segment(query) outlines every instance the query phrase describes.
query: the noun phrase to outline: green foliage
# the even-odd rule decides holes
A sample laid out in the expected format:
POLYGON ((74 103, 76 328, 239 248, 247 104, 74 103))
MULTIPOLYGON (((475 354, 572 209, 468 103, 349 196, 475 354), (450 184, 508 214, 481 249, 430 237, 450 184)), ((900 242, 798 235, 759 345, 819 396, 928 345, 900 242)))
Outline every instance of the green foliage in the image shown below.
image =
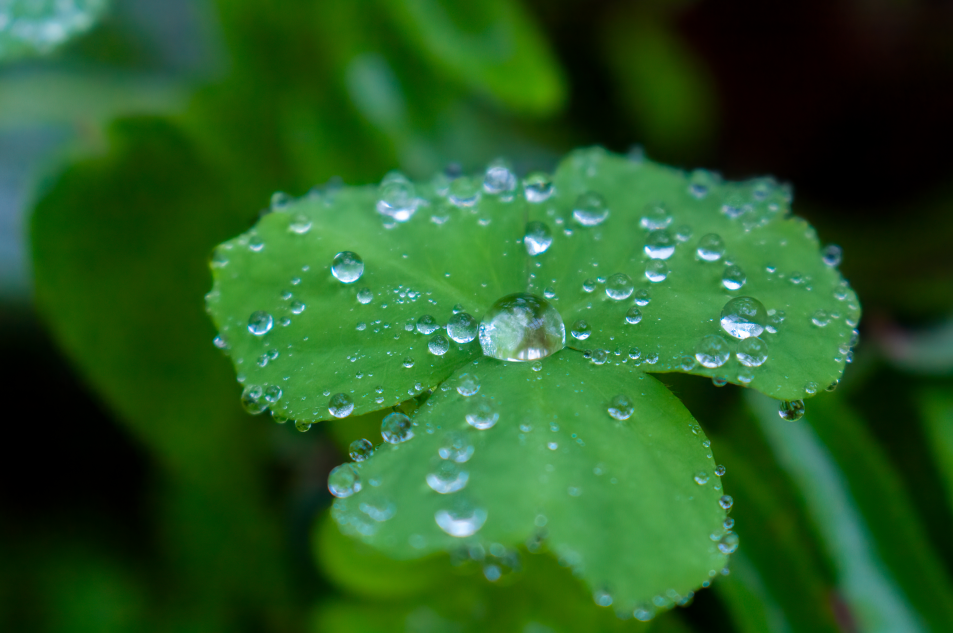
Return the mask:
POLYGON ((69 39, 90 29, 104 12, 108 4, 107 0, 73 0, 69 2, 54 0, 3 0, 0 4, 0 61, 26 56, 49 53, 69 39))

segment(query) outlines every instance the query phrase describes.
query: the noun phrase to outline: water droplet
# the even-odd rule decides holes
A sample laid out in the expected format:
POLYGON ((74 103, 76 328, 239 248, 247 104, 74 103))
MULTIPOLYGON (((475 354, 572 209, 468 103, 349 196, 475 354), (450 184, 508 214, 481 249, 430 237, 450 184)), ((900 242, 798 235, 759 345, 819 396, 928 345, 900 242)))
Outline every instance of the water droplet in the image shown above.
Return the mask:
POLYGON ((609 210, 603 197, 597 193, 590 191, 582 194, 578 197, 574 205, 572 215, 576 222, 583 226, 590 227, 598 225, 604 222, 610 214, 609 210))
POLYGON ((531 221, 525 226, 524 244, 528 254, 532 257, 546 252, 553 243, 553 236, 551 230, 545 223, 537 221, 531 221))
POLYGON ((696 359, 692 356, 688 355, 684 355, 681 359, 679 365, 682 370, 687 372, 693 370, 696 363, 696 359))
MULTIPOLYGON (((372 490, 364 494, 358 509, 376 522, 383 522, 392 518, 396 513, 396 505, 377 491, 372 490)), ((373 486, 375 481, 368 482, 373 486)))
POLYGON ((692 227, 688 225, 681 225, 675 228, 675 237, 677 241, 683 243, 688 241, 692 237, 693 233, 692 227))
POLYGON ((591 293, 595 290, 597 286, 597 282, 592 279, 586 279, 583 283, 582 290, 587 293, 591 293))
POLYGON ((453 306, 452 311, 453 314, 457 314, 461 313, 465 311, 465 309, 463 305, 458 303, 453 306))
POLYGON ((661 229, 652 231, 648 234, 644 248, 644 252, 652 259, 664 260, 668 259, 674 254, 675 248, 675 242, 668 230, 661 229))
POLYGON ((545 287, 543 294, 544 298, 548 299, 552 299, 556 298, 556 293, 554 288, 550 287, 545 287))
POLYGON ((793 401, 781 401, 779 405, 779 416, 783 419, 789 421, 797 421, 803 417, 805 410, 805 406, 803 400, 795 400, 793 401))
POLYGON ((435 332, 440 327, 433 316, 426 314, 419 318, 416 324, 416 328, 418 332, 425 335, 429 335, 435 332))
POLYGON ((608 413, 613 418, 621 421, 629 419, 634 412, 634 404, 630 398, 623 394, 619 394, 612 399, 608 407, 608 413))
POLYGON ((350 415, 354 408, 354 404, 350 397, 342 393, 337 393, 330 397, 328 409, 329 409, 330 414, 336 418, 344 418, 350 415))
POLYGON ((763 364, 767 359, 767 344, 759 338, 755 337, 750 337, 743 340, 739 343, 736 355, 737 360, 743 365, 747 367, 757 367, 763 364))
POLYGON ((428 343, 428 350, 432 355, 441 356, 446 354, 449 349, 450 343, 448 339, 441 334, 437 334, 430 339, 428 343))
POLYGON ((702 260, 709 262, 713 262, 717 261, 723 257, 725 253, 725 246, 723 241, 719 235, 715 234, 707 234, 700 239, 696 251, 697 257, 702 260))
POLYGON ((609 592, 605 590, 596 590, 593 595, 594 602, 599 606, 606 607, 611 606, 613 602, 613 598, 609 592))
POLYGON ((306 305, 304 303, 295 301, 290 306, 291 312, 296 315, 300 314, 306 309, 306 305))
POLYGON ((413 367, 415 363, 414 359, 410 357, 405 357, 402 362, 403 367, 408 368, 408 369, 413 367))
POLYGON ((499 414, 487 401, 478 401, 471 406, 470 412, 466 414, 466 422, 478 430, 485 430, 494 426, 497 422, 499 418, 499 414))
POLYGON ((502 360, 521 361, 532 361, 551 355, 565 346, 565 327, 561 317, 554 307, 545 299, 531 294, 517 293, 502 297, 487 311, 479 327, 479 338, 484 355, 502 360))
POLYGON ((822 251, 822 258, 825 264, 834 267, 838 266, 842 260, 842 248, 836 245, 832 244, 825 247, 822 251))
POLYGON ((377 202, 376 207, 377 211, 383 215, 391 218, 397 222, 406 222, 413 216, 417 209, 419 203, 414 185, 400 172, 390 172, 385 176, 380 185, 380 197, 377 202))
POLYGON ((264 400, 264 394, 263 390, 260 386, 250 385, 244 388, 241 397, 241 403, 246 412, 252 415, 257 415, 261 413, 267 408, 267 404, 264 400))
POLYGON ((694 476, 695 482, 699 485, 703 485, 707 484, 709 480, 709 476, 707 472, 703 471, 698 471, 694 476))
POLYGON ((591 362, 596 365, 601 365, 605 364, 608 360, 609 354, 608 350, 601 349, 597 349, 591 352, 591 362))
POLYGON ((359 303, 365 305, 371 302, 373 298, 373 293, 367 288, 361 288, 357 293, 357 299, 359 303))
POLYGON ((627 275, 623 273, 616 273, 607 279, 605 289, 606 293, 609 298, 617 301, 626 299, 631 296, 634 290, 634 285, 631 278, 627 275))
POLYGON ((717 465, 714 471, 714 474, 719 477, 725 476, 726 472, 726 467, 723 465, 717 465))
POLYGON ((330 471, 328 478, 328 488, 332 495, 339 498, 346 498, 358 492, 362 489, 362 484, 356 468, 351 464, 341 464, 330 471))
POLYGON ((438 454, 441 459, 448 460, 458 463, 465 463, 471 458, 475 450, 473 445, 468 439, 467 435, 463 432, 451 431, 444 436, 444 441, 438 450, 438 454))
POLYGON ((640 219, 640 226, 645 229, 654 231, 667 228, 672 223, 672 215, 663 203, 653 203, 646 206, 640 219))
POLYGON ((532 371, 537 372, 541 371, 543 367, 542 362, 538 360, 532 363, 531 366, 532 371))
POLYGON ((812 321, 815 326, 820 327, 825 327, 830 323, 831 319, 830 315, 827 311, 823 310, 817 310, 812 317, 812 321))
POLYGON ((689 193, 697 199, 701 200, 707 196, 711 188, 717 184, 718 178, 711 172, 704 169, 695 169, 690 176, 689 193))
POLYGON ((638 308, 633 306, 626 312, 625 319, 626 323, 631 324, 638 324, 642 319, 642 313, 638 308))
POLYGON ((722 311, 720 321, 721 327, 730 335, 735 338, 742 339, 759 336, 764 330, 768 319, 766 310, 762 303, 756 299, 746 296, 732 298, 725 305, 722 311))
POLYGON ((812 381, 808 381, 805 386, 805 393, 810 396, 816 395, 818 388, 818 384, 812 381))
POLYGON ((669 269, 663 260, 656 260, 658 259, 647 262, 645 269, 645 276, 650 282, 657 283, 664 281, 669 273, 669 269))
POLYGON ((362 438, 352 442, 349 447, 349 455, 352 460, 356 462, 361 462, 366 460, 372 455, 374 447, 372 443, 366 439, 362 438))
POLYGON ((746 275, 740 266, 732 264, 726 267, 722 277, 722 283, 725 288, 729 290, 737 290, 744 286, 746 282, 746 275))
POLYGON ((644 289, 640 289, 634 293, 634 301, 638 306, 643 307, 649 304, 651 299, 648 291, 644 289))
POLYGON ((434 470, 426 475, 426 481, 429 487, 436 492, 442 494, 448 494, 453 493, 462 489, 466 486, 469 476, 468 471, 461 469, 454 461, 441 461, 434 470))
POLYGON ((469 397, 478 393, 480 389, 479 379, 474 374, 465 373, 460 375, 457 381, 456 389, 459 394, 465 397, 469 397))
POLYGON ((587 339, 591 333, 591 328, 585 320, 581 319, 572 324, 571 331, 571 335, 576 339, 581 341, 587 339))
POLYGON ((272 315, 264 311, 256 311, 251 314, 248 323, 248 328, 249 332, 256 336, 262 336, 272 329, 274 322, 272 315))
POLYGON ((300 432, 307 432, 312 426, 312 422, 307 420, 297 420, 294 424, 296 429, 300 432))
POLYGON ((264 389, 263 396, 266 402, 270 404, 276 404, 281 397, 283 393, 282 389, 278 385, 273 385, 264 389))
POLYGON ((728 510, 732 508, 733 504, 733 498, 728 495, 722 495, 719 500, 719 504, 723 509, 728 510))
POLYGON ((470 208, 477 204, 481 195, 481 186, 477 181, 466 177, 458 177, 451 181, 448 191, 448 200, 455 206, 462 208, 470 208))
POLYGON ((334 277, 343 283, 348 284, 355 282, 363 276, 364 268, 364 263, 360 256, 355 253, 348 251, 343 251, 336 254, 331 265, 331 271, 334 277))
POLYGON ((390 444, 398 444, 411 439, 414 435, 413 424, 410 418, 405 414, 398 412, 393 412, 384 417, 381 426, 381 432, 383 440, 390 444))
POLYGON ((508 167, 505 162, 501 160, 497 160, 490 164, 485 171, 483 186, 486 192, 492 194, 505 194, 515 190, 517 183, 516 177, 508 167))
POLYGON ((460 538, 471 536, 481 529, 487 518, 486 510, 465 502, 456 504, 453 509, 436 511, 435 520, 438 526, 448 535, 460 538))
POLYGON ((726 377, 722 376, 713 376, 712 381, 713 385, 718 388, 726 386, 728 381, 726 377))
POLYGON ((478 331, 478 323, 476 319, 466 312, 459 312, 451 317, 448 322, 446 327, 448 336, 455 342, 461 344, 469 343, 476 338, 478 331))
POLYGON ((732 554, 737 550, 739 542, 739 538, 737 534, 733 532, 728 532, 721 537, 718 543, 718 549, 725 554, 732 554))
POLYGON ((553 183, 547 174, 540 172, 534 172, 525 179, 523 184, 524 188, 524 196, 528 202, 537 204, 544 202, 550 198, 554 191, 553 183))
POLYGON ((695 358, 703 367, 710 368, 715 368, 720 367, 726 363, 730 354, 727 343, 720 335, 712 334, 702 338, 696 347, 695 358))

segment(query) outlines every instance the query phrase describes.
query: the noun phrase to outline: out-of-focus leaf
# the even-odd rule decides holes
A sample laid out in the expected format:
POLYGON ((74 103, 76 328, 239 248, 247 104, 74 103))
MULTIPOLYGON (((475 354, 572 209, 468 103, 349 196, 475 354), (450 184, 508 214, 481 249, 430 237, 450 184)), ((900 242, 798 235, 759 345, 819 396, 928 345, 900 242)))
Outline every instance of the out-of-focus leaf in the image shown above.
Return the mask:
POLYGON ((402 444, 382 444, 369 459, 355 465, 363 488, 355 495, 335 500, 333 515, 344 531, 399 559, 464 548, 514 547, 538 537, 597 594, 603 592, 621 612, 649 611, 682 601, 725 565, 726 557, 718 539, 725 536, 720 486, 702 432, 678 400, 656 379, 623 366, 594 367, 577 352, 566 350, 544 360, 539 372, 524 363, 510 364, 484 358, 469 364, 465 370, 479 381, 479 394, 464 397, 449 382, 414 414, 415 437, 402 444), (615 396, 626 395, 631 403, 625 422, 614 419, 607 410, 615 396), (468 416, 497 420, 490 429, 478 430, 468 423, 468 416))
POLYGON ((926 434, 929 439, 929 445, 944 481, 948 495, 950 506, 953 507, 953 396, 948 389, 931 389, 923 392, 920 398, 921 412, 926 434))
POLYGON ((409 44, 419 49, 434 66, 442 71, 448 79, 488 94, 515 111, 533 114, 550 114, 561 106, 566 93, 561 71, 542 35, 519 3, 512 0, 489 0, 478 3, 455 2, 451 0, 380 0, 381 8, 389 12, 409 44))
POLYGON ((71 38, 89 30, 104 12, 108 4, 106 0, 0 0, 0 61, 31 55, 47 54, 71 38))
POLYGON ((885 353, 897 367, 904 370, 921 374, 934 374, 947 375, 953 372, 953 318, 930 329, 918 332, 882 328, 877 337, 885 353))
POLYGON ((953 619, 953 589, 929 544, 896 475, 884 455, 852 411, 832 396, 813 401, 805 419, 811 422, 787 423, 778 418, 773 402, 749 392, 748 400, 775 455, 798 487, 837 573, 838 585, 853 619, 862 631, 943 631, 953 619))

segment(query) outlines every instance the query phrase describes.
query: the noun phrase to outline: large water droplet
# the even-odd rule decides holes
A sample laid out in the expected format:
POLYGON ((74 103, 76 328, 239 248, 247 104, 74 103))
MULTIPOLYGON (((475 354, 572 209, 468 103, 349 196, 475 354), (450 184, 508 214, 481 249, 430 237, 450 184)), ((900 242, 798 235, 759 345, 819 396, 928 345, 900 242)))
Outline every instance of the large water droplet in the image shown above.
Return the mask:
POLYGON ((750 337, 740 342, 736 353, 736 357, 741 364, 747 367, 757 367, 763 364, 767 359, 767 344, 759 338, 755 337, 750 337))
POLYGON ((459 503, 449 510, 438 510, 435 514, 435 520, 438 526, 448 535, 461 538, 471 536, 481 529, 487 518, 487 511, 468 503, 459 503))
POLYGON ((364 263, 361 257, 355 253, 348 251, 344 251, 336 254, 332 262, 331 271, 334 277, 343 283, 348 284, 352 283, 360 279, 364 271, 364 263))
POLYGON ((730 354, 727 342, 721 336, 716 334, 704 336, 696 347, 695 357, 701 365, 707 368, 715 368, 720 367, 726 363, 730 354))
POLYGON ((763 304, 756 299, 746 296, 732 298, 725 305, 722 311, 720 321, 721 327, 731 336, 738 339, 743 339, 759 336, 764 330, 768 319, 766 310, 763 304))
POLYGON ((354 408, 354 404, 350 397, 342 393, 337 393, 332 396, 329 401, 329 412, 336 418, 344 418, 350 415, 354 408))
POLYGON ((428 341, 428 350, 432 355, 441 356, 446 354, 449 349, 450 343, 448 339, 441 334, 437 334, 428 341))
POLYGON ((381 434, 385 442, 392 444, 398 444, 406 441, 410 439, 414 436, 412 420, 406 415, 399 412, 393 412, 384 417, 381 426, 381 434))
POLYGON ((634 413, 634 405, 631 399, 627 396, 623 394, 619 394, 612 399, 608 407, 608 412, 611 417, 619 421, 627 420, 634 413))
POLYGON ((466 485, 469 478, 469 474, 466 470, 462 470, 454 461, 441 461, 434 470, 426 475, 426 482, 431 489, 441 494, 449 494, 463 489, 466 485))
POLYGON ((789 421, 797 421, 803 417, 805 410, 805 406, 803 400, 795 400, 793 401, 781 401, 779 405, 779 416, 783 419, 789 421))
POLYGON ((479 338, 484 355, 502 360, 519 361, 532 361, 551 355, 565 346, 565 327, 559 312, 546 300, 533 294, 517 293, 500 298, 486 313, 479 327, 479 338))
POLYGON ((722 283, 725 288, 729 290, 739 290, 746 282, 746 275, 739 265, 730 265, 725 268, 722 279, 722 283))
POLYGON ((709 262, 717 261, 723 257, 725 253, 725 246, 723 241, 719 235, 715 234, 707 234, 700 239, 696 250, 697 257, 702 260, 709 262))
POLYGON ((675 241, 668 230, 661 229, 652 231, 648 234, 644 248, 644 252, 652 259, 656 259, 663 260, 668 259, 674 254, 675 248, 675 241))
POLYGON ((476 319, 466 312, 460 312, 455 314, 449 319, 446 327, 448 336, 455 342, 461 344, 472 342, 476 337, 478 332, 478 323, 476 319))
POLYGON ((380 197, 376 206, 378 212, 393 219, 397 222, 407 222, 417 210, 418 202, 414 185, 400 172, 391 172, 383 178, 380 187, 380 197))
POLYGON ((346 498, 360 491, 362 488, 361 480, 355 467, 350 464, 341 464, 330 471, 328 478, 328 488, 332 495, 339 498, 346 498))
POLYGON ((442 459, 449 460, 459 463, 463 463, 469 460, 472 456, 475 449, 465 433, 456 431, 450 431, 444 437, 443 443, 438 450, 438 454, 442 459))
POLYGON ((524 196, 528 202, 537 204, 544 202, 550 198, 554 191, 553 183, 547 174, 540 172, 535 172, 527 177, 524 181, 524 196))
POLYGON ((349 455, 352 460, 356 462, 362 462, 369 458, 373 452, 373 444, 367 439, 362 438, 352 442, 349 447, 349 455))
POLYGON ((524 239, 524 244, 529 255, 535 256, 547 251, 553 242, 553 236, 551 230, 545 223, 537 221, 532 221, 526 224, 524 239))
POLYGON ((262 336, 272 329, 274 322, 272 315, 264 311, 256 311, 251 314, 247 326, 250 333, 257 336, 262 336))
POLYGON ((489 402, 485 401, 479 401, 472 404, 470 411, 465 417, 468 424, 479 430, 485 430, 494 426, 497 422, 499 418, 499 414, 489 402))
POLYGON ((631 296, 634 290, 634 285, 632 279, 627 275, 623 273, 616 273, 608 278, 606 282, 605 291, 609 298, 617 301, 626 299, 631 296))
POLYGON ((574 205, 572 215, 576 222, 583 226, 589 227, 598 225, 606 220, 610 212, 603 197, 599 194, 595 192, 590 191, 582 194, 578 197, 574 205))
POLYGON ((459 394, 465 397, 469 397, 477 394, 480 389, 480 384, 476 375, 465 373, 460 375, 457 381, 456 389, 459 394))

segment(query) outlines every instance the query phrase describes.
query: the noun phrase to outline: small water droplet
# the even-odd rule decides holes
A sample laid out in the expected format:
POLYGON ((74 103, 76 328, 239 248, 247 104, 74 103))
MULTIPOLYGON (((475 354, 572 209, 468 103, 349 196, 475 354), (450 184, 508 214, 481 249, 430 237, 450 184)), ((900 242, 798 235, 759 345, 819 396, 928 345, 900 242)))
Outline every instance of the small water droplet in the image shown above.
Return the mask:
POLYGON ((822 258, 825 264, 832 267, 839 266, 842 260, 842 248, 836 245, 832 244, 825 247, 822 251, 822 258))
POLYGON ((737 534, 733 532, 728 532, 719 539, 718 548, 723 554, 732 554, 737 550, 739 542, 739 538, 737 534))
POLYGON ((827 311, 823 310, 817 310, 812 317, 812 321, 815 326, 820 327, 824 327, 828 325, 831 320, 831 316, 827 311))
POLYGON ((275 384, 264 389, 263 396, 266 402, 270 404, 275 404, 282 396, 283 392, 281 388, 275 384))
POLYGON ((543 367, 542 362, 538 360, 532 363, 531 366, 532 371, 537 372, 541 371, 543 367))
POLYGON ((307 420, 297 420, 294 424, 296 429, 300 432, 307 432, 312 426, 312 422, 307 420))
POLYGON ((633 306, 627 312, 625 316, 625 322, 628 324, 638 324, 642 319, 642 313, 637 307, 633 306))
POLYGON ((403 367, 408 368, 408 369, 413 367, 415 363, 414 359, 410 357, 405 357, 402 362, 403 367))
POLYGON ((728 344, 720 335, 713 334, 705 336, 701 339, 696 347, 695 356, 696 360, 704 367, 709 368, 716 368, 720 367, 726 363, 730 355, 728 344))
POLYGON ((372 455, 374 447, 372 443, 366 439, 362 438, 352 442, 349 447, 349 455, 352 460, 356 462, 361 462, 366 460, 372 455))
POLYGON ((766 309, 759 300, 747 296, 732 298, 725 305, 721 314, 720 323, 723 330, 733 337, 739 339, 759 336, 764 330, 768 318, 766 309))
POLYGON ((608 407, 608 413, 613 418, 621 421, 629 419, 634 412, 634 403, 629 397, 623 394, 619 394, 612 399, 608 407))
POLYGON ((488 401, 477 401, 471 406, 470 411, 465 417, 468 424, 479 430, 485 430, 494 426, 497 422, 499 418, 499 414, 488 401))
POLYGON ((419 318, 416 324, 416 328, 419 333, 426 335, 433 334, 440 327, 433 316, 426 314, 419 318))
POLYGON ((246 412, 252 415, 257 415, 261 413, 267 408, 267 404, 264 398, 264 393, 262 387, 254 385, 248 385, 243 390, 241 398, 241 403, 246 412))
POLYGON ((373 298, 373 293, 367 288, 361 288, 357 293, 356 297, 359 303, 365 305, 371 302, 373 298))
POLYGON ((535 256, 546 252, 553 243, 553 235, 549 227, 545 223, 537 221, 532 221, 526 224, 523 241, 527 252, 530 256, 535 256))
POLYGON ((304 303, 296 301, 290 305, 290 309, 293 314, 298 315, 302 313, 306 309, 306 305, 304 303))
POLYGON ((573 323, 571 330, 571 335, 576 339, 582 341, 587 339, 591 333, 591 328, 585 320, 580 319, 573 323))
POLYGON ((611 606, 613 602, 613 598, 609 592, 605 590, 596 590, 593 595, 594 602, 599 606, 606 607, 611 606))
POLYGON ((709 476, 707 472, 703 471, 698 471, 694 476, 694 481, 699 485, 703 485, 707 484, 709 480, 709 476))
POLYGON ((586 227, 590 227, 598 225, 602 223, 608 218, 610 211, 603 197, 599 194, 591 190, 580 195, 577 199, 573 207, 572 215, 576 222, 581 225, 586 227))
POLYGON ((479 182, 473 179, 466 177, 458 177, 451 181, 448 191, 448 199, 454 206, 462 208, 469 208, 474 206, 479 202, 481 195, 481 186, 479 182))
POLYGON ((640 226, 647 230, 659 230, 667 228, 672 223, 672 216, 668 209, 662 202, 647 204, 640 219, 640 226))
POLYGON ((328 488, 332 495, 339 498, 346 498, 358 492, 362 489, 361 481, 356 468, 351 464, 341 464, 330 471, 328 478, 328 488))
POLYGON ((726 472, 726 467, 723 465, 717 465, 714 471, 714 474, 719 477, 725 476, 726 472))
POLYGON ((669 268, 663 260, 654 259, 646 263, 645 272, 645 276, 650 282, 657 283, 664 281, 666 279, 669 272, 669 268))
POLYGON ((414 215, 419 204, 414 186, 402 173, 394 171, 387 174, 380 184, 379 197, 376 206, 378 212, 396 222, 406 222, 414 215))
POLYGON ((343 251, 336 254, 332 261, 331 268, 332 275, 341 282, 345 284, 349 284, 355 282, 360 279, 364 271, 364 263, 361 257, 355 253, 348 251, 343 251))
POLYGON ((644 248, 645 254, 652 259, 665 260, 670 258, 675 253, 675 241, 668 230, 661 229, 652 231, 648 234, 644 248))
POLYGON ((803 400, 796 400, 792 401, 781 401, 779 405, 779 416, 783 419, 789 421, 795 421, 799 420, 803 417, 805 410, 805 406, 803 400))
POLYGON ((805 393, 810 396, 816 395, 818 388, 818 384, 812 381, 808 381, 805 386, 805 393))
POLYGON ((352 412, 354 408, 354 404, 350 397, 342 393, 337 393, 330 397, 328 409, 329 409, 330 414, 336 418, 344 418, 349 416, 352 412))
POLYGON ((719 504, 723 509, 728 510, 732 508, 733 504, 733 498, 728 495, 722 495, 719 500, 719 504))
POLYGON ((471 536, 481 529, 487 518, 487 513, 484 509, 462 501, 449 510, 438 510, 435 514, 435 522, 447 534, 454 537, 462 538, 471 536))
POLYGON ((644 289, 640 289, 634 293, 634 301, 638 306, 642 307, 647 306, 650 302, 650 296, 648 291, 644 289))
POLYGON ((438 450, 438 454, 441 459, 448 460, 458 463, 466 463, 472 456, 475 449, 465 433, 456 431, 450 431, 444 437, 443 443, 438 450))
POLYGON ((393 412, 384 417, 381 426, 381 432, 383 440, 390 444, 398 444, 411 439, 414 435, 413 424, 410 418, 405 414, 398 412, 393 412))
POLYGON ((740 266, 732 264, 726 267, 722 277, 722 283, 725 288, 729 290, 739 290, 746 282, 746 275, 740 266))
POLYGON ((251 314, 248 323, 248 331, 256 336, 262 336, 272 329, 274 322, 272 315, 264 311, 256 311, 251 314))
POLYGON ((707 234, 700 239, 696 251, 697 257, 702 260, 709 262, 714 262, 719 260, 725 255, 725 246, 721 237, 716 234, 707 234))
POLYGON ((456 492, 464 488, 468 482, 469 476, 468 471, 462 469, 453 461, 441 461, 434 470, 426 475, 426 481, 429 487, 436 492, 442 494, 448 494, 456 492))
POLYGON ((750 337, 741 341, 736 352, 736 359, 743 365, 747 367, 759 367, 766 361, 768 356, 767 352, 768 350, 767 344, 759 338, 755 337, 750 337))
POLYGON ((616 273, 609 277, 606 282, 605 291, 609 298, 617 301, 626 299, 631 296, 634 290, 634 285, 631 278, 627 275, 623 273, 616 273))
POLYGON ((479 327, 479 338, 484 355, 502 360, 521 361, 532 361, 551 355, 565 346, 565 327, 560 315, 548 301, 538 296, 522 293, 517 293, 500 298, 486 313, 479 327))
POLYGON ((469 373, 465 373, 460 375, 457 381, 456 389, 459 394, 465 397, 469 397, 478 393, 480 389, 480 384, 479 379, 474 375, 469 373))
POLYGON ((459 312, 451 317, 448 322, 446 327, 448 336, 455 342, 461 344, 469 343, 475 339, 477 335, 479 325, 476 319, 466 312, 459 312))
POLYGON ((554 191, 553 183, 547 174, 540 172, 535 172, 526 177, 523 183, 525 197, 528 202, 536 204, 544 202, 550 198, 554 191))
POLYGON ((544 298, 552 300, 556 298, 556 290, 552 287, 545 287, 543 294, 544 298))

